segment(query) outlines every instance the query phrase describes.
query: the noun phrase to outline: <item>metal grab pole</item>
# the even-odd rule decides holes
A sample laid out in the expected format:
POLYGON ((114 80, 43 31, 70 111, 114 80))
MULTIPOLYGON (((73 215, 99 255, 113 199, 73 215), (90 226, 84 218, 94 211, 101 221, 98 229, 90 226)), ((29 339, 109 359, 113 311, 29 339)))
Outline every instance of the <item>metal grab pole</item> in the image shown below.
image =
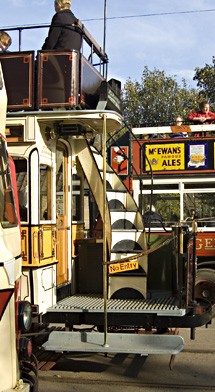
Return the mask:
POLYGON ((107 323, 107 269, 107 221, 106 217, 107 211, 107 207, 106 186, 106 153, 107 131, 107 118, 106 114, 102 114, 103 120, 103 133, 102 144, 103 166, 103 289, 104 311, 104 347, 108 347, 107 338, 107 328, 108 330, 107 323))
POLYGON ((106 46, 106 29, 107 13, 107 2, 108 1, 104 0, 104 29, 103 44, 103 50, 105 54, 106 46))
MULTIPOLYGON (((104 0, 104 25, 103 42, 103 51, 105 54, 106 46, 106 31, 107 15, 107 0, 104 0)), ((103 64, 103 75, 106 79, 107 77, 107 65, 106 67, 104 63, 103 64)))
POLYGON ((19 28, 19 53, 21 51, 22 39, 22 29, 19 28))

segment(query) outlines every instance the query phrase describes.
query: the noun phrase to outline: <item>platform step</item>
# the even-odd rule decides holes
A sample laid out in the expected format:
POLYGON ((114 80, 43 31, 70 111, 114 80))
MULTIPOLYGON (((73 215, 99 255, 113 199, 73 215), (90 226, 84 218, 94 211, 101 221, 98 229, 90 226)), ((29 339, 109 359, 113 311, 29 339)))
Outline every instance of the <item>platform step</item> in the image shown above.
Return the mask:
POLYGON ((58 351, 86 352, 107 353, 121 353, 138 354, 146 356, 150 354, 166 354, 175 355, 184 349, 184 339, 178 335, 162 335, 156 334, 148 335, 120 333, 108 333, 107 335, 106 344, 104 344, 104 334, 97 332, 79 332, 57 331, 52 331, 47 342, 42 345, 45 350, 58 351))
MULTIPOLYGON (((131 313, 145 313, 156 314, 162 316, 184 316, 186 312, 185 309, 180 309, 177 305, 178 301, 174 298, 170 297, 166 297, 158 299, 108 299, 108 313, 131 313)), ((83 313, 87 312, 88 313, 104 313, 104 302, 103 297, 96 294, 84 294, 77 294, 70 297, 68 297, 58 302, 58 303, 47 309, 47 312, 54 313, 68 312, 83 313)))

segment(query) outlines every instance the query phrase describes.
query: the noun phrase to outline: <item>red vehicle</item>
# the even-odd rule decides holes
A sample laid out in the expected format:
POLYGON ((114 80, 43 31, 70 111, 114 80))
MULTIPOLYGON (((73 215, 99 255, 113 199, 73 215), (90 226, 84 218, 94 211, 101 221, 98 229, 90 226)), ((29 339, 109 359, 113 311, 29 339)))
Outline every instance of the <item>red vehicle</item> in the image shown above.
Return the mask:
MULTIPOLYGON (((136 171, 133 178, 134 197, 141 208, 144 216, 149 205, 153 208, 160 217, 157 221, 153 221, 147 229, 148 242, 153 246, 162 239, 169 236, 168 229, 173 225, 179 222, 190 225, 190 230, 195 221, 196 229, 196 254, 197 270, 195 290, 195 298, 205 298, 213 304, 213 314, 215 314, 215 208, 214 204, 215 196, 215 148, 214 125, 192 125, 190 126, 155 127, 137 128, 133 129, 134 137, 132 141, 132 151, 133 163, 136 171), (186 137, 173 138, 175 132, 186 131, 186 137), (201 133, 202 137, 195 138, 194 133, 201 133)), ((149 257, 154 258, 153 254, 149 257)))

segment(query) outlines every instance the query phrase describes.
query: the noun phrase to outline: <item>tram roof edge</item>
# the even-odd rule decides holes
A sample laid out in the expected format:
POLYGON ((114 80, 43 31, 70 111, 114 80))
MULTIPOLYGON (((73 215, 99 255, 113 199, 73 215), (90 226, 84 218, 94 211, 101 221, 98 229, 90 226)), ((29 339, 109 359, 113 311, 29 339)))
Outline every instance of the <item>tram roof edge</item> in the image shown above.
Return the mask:
MULTIPOLYGON (((104 118, 106 118, 107 126, 107 133, 111 133, 119 130, 122 126, 122 116, 118 113, 113 111, 99 110, 61 110, 52 111, 47 111, 25 112, 7 112, 7 124, 14 124, 19 122, 20 120, 24 120, 28 118, 33 118, 39 123, 47 124, 54 123, 59 123, 69 125, 80 125, 86 127, 88 127, 93 130, 97 133, 103 133, 103 128, 104 118)), ((68 134, 69 137, 69 131, 68 134)))

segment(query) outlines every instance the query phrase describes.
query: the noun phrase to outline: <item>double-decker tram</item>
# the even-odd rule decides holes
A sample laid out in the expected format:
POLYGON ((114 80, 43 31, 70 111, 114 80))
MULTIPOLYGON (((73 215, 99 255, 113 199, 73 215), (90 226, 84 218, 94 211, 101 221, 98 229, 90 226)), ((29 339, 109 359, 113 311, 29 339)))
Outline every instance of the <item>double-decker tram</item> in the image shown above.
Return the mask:
POLYGON ((195 223, 196 229, 196 257, 197 269, 195 285, 195 297, 207 299, 213 305, 213 316, 215 311, 215 210, 214 206, 215 192, 215 138, 214 134, 215 126, 211 125, 189 125, 177 126, 136 128, 132 130, 135 136, 132 142, 132 148, 133 162, 138 174, 141 174, 142 185, 140 190, 138 177, 134 175, 133 187, 135 200, 141 205, 143 216, 147 216, 147 208, 150 204, 154 210, 151 215, 152 219, 147 225, 148 242, 150 247, 170 235, 168 231, 171 226, 182 222, 190 227, 195 223))
POLYGON ((37 365, 32 356, 32 348, 30 340, 20 334, 27 331, 31 328, 31 318, 32 312, 31 305, 28 301, 21 300, 20 285, 22 258, 21 255, 21 235, 20 231, 18 203, 16 184, 15 168, 12 160, 9 156, 5 136, 7 98, 1 66, 0 67, 0 196, 1 200, 0 207, 0 247, 1 251, 0 262, 0 332, 1 336, 0 355, 0 391, 12 391, 18 390, 36 392, 37 390, 37 365))
MULTIPOLYGON (((170 228, 169 238, 155 248, 157 264, 151 262, 142 215, 131 193, 106 159, 106 142, 108 137, 121 129, 122 125, 120 94, 120 82, 114 79, 106 81, 107 56, 83 26, 82 34, 84 43, 90 48, 90 56, 86 59, 84 52, 70 51, 63 52, 39 51, 35 57, 34 52, 12 52, 0 55, 8 92, 8 106, 6 132, 8 147, 16 168, 21 220, 22 260, 22 298, 31 302, 39 321, 47 323, 60 323, 67 327, 65 331, 52 331, 44 347, 48 350, 70 351, 125 352, 145 354, 154 353, 166 353, 175 354, 183 349, 184 342, 182 337, 169 333, 168 337, 161 332, 181 327, 189 327, 193 333, 195 328, 209 323, 211 319, 211 307, 209 302, 203 298, 195 300, 196 251, 196 231, 189 231, 189 225, 179 223, 170 228), (151 333, 129 333, 146 330, 151 333), (13 68, 20 77, 15 79, 13 68), (167 256, 162 249, 168 248, 167 256)), ((120 157, 115 148, 116 160, 120 157)))

